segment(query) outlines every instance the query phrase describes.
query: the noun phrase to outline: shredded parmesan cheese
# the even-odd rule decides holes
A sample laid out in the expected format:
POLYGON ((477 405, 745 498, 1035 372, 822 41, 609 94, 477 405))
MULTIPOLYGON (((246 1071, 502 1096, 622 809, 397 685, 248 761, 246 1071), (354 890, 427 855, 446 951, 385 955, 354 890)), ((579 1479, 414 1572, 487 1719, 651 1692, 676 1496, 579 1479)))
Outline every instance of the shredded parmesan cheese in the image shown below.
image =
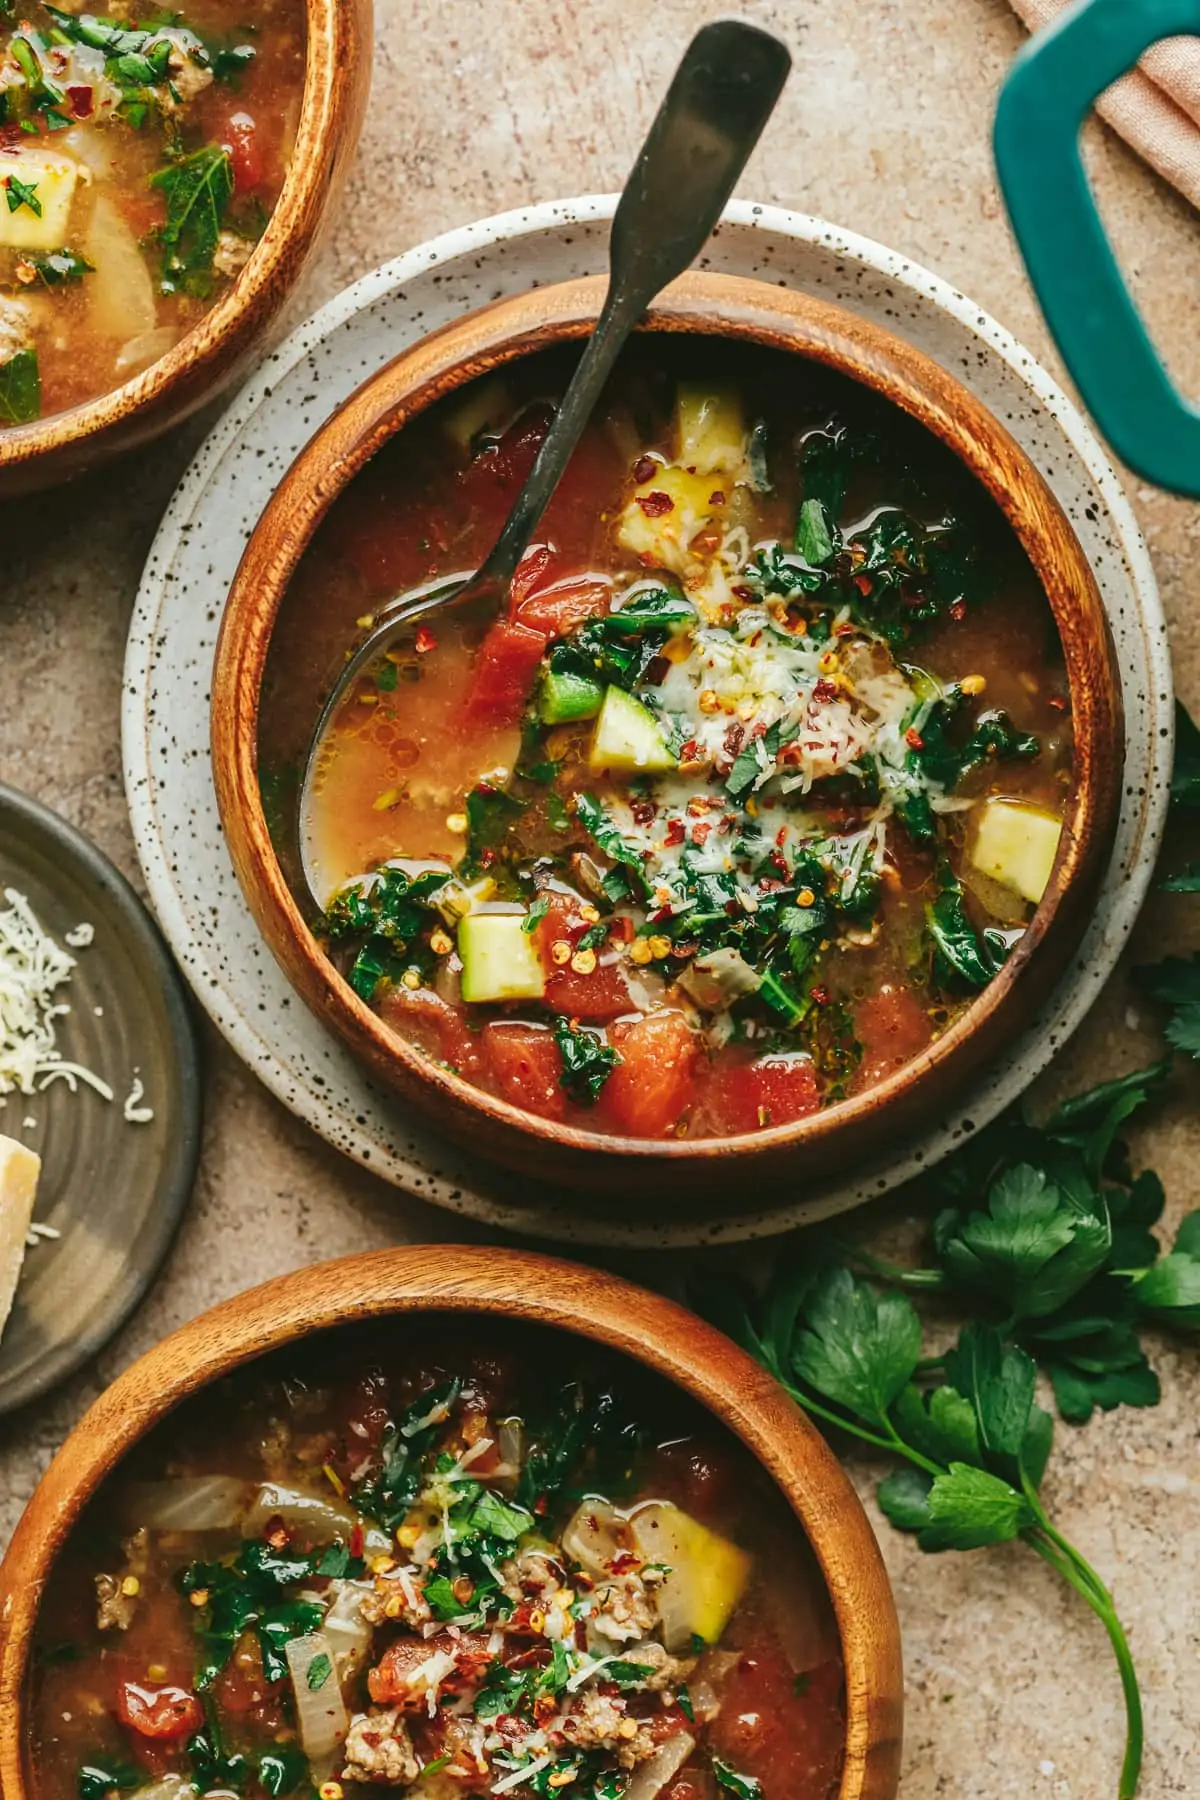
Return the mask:
POLYGON ((5 889, 6 911, 0 911, 0 1106, 14 1090, 26 1095, 41 1091, 54 1079, 64 1079, 74 1092, 81 1079, 111 1102, 113 1090, 89 1069, 63 1059, 56 1042, 56 1021, 71 1010, 53 996, 70 979, 76 960, 42 929, 26 899, 13 889, 5 889))

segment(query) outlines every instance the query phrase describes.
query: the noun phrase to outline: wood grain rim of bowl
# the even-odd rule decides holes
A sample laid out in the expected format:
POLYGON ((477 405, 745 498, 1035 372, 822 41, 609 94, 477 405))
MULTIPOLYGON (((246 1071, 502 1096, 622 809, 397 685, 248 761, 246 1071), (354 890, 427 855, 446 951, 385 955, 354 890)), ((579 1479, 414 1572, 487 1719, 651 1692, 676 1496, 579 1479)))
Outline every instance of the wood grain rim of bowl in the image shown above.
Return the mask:
POLYGON ((947 1105, 1000 1047, 1028 1025, 1078 942, 1115 832, 1123 747, 1120 688, 1107 621, 1093 574, 1066 516, 1029 457, 978 399, 938 363, 900 338, 838 306, 757 280, 693 272, 668 288, 643 323, 648 331, 701 334, 797 353, 855 379, 917 420, 950 449, 1001 506, 1047 595, 1062 642, 1075 729, 1074 787, 1049 887, 1021 941, 997 976, 938 1040, 883 1082, 800 1122, 724 1139, 663 1141, 610 1137, 536 1117, 483 1091, 405 1044, 352 990, 321 949, 286 881, 270 838, 258 783, 259 702, 272 631, 295 568, 332 503, 383 444, 423 410, 467 381, 525 355, 586 334, 599 312, 605 281, 589 277, 515 296, 456 321, 417 343, 360 388, 311 440, 282 481, 250 539, 227 602, 214 665, 212 720, 213 773, 224 832, 247 901, 279 963, 313 1011, 378 1075, 458 1142, 538 1181, 575 1185, 601 1195, 615 1215, 648 1201, 686 1207, 697 1219, 755 1204, 761 1180, 804 1186, 865 1160, 947 1105))
POLYGON ((815 1553, 834 1607, 846 1674, 846 1758, 838 1800, 892 1800, 898 1787, 904 1687, 899 1628, 880 1549, 853 1487, 823 1438, 770 1374, 723 1335, 675 1302, 598 1270, 524 1251, 436 1245, 376 1251, 310 1267, 229 1299, 172 1334, 125 1372, 101 1395, 60 1449, 27 1506, 0 1570, 0 1791, 6 1800, 34 1800, 36 1789, 28 1777, 29 1680, 36 1614, 49 1572, 71 1529, 101 1481, 148 1430, 199 1389, 266 1353, 331 1327, 402 1315, 470 1315, 541 1324, 594 1342, 658 1373, 696 1400, 745 1444, 788 1499, 815 1553))
POLYGON ((236 378, 268 334, 314 248, 331 203, 340 192, 358 142, 368 96, 373 48, 373 0, 306 0, 306 54, 304 84, 296 141, 279 201, 245 268, 215 306, 167 353, 134 378, 91 401, 25 425, 0 429, 0 495, 26 492, 64 481, 147 441, 184 419, 236 378))

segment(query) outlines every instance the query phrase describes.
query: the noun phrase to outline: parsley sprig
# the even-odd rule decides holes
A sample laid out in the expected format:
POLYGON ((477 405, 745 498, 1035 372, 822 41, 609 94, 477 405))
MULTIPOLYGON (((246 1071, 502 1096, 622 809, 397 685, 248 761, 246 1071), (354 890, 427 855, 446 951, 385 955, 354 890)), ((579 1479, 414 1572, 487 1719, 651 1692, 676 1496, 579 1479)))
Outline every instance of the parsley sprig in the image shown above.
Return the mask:
POLYGON ((760 1302, 740 1298, 724 1284, 701 1295, 701 1306, 760 1360, 810 1415, 901 1461, 879 1485, 878 1502, 895 1527, 913 1533, 925 1552, 974 1549, 1020 1539, 1072 1586, 1102 1621, 1118 1665, 1126 1704, 1127 1736, 1117 1800, 1133 1800, 1144 1747, 1141 1698, 1132 1656, 1111 1593, 1095 1570, 1054 1524, 1039 1494, 1050 1450, 1054 1422, 1035 1402, 1035 1361, 990 1324, 965 1325, 954 1347, 941 1358, 925 1358, 922 1323, 907 1294, 878 1291, 842 1265, 814 1271, 811 1267, 782 1269, 760 1302))

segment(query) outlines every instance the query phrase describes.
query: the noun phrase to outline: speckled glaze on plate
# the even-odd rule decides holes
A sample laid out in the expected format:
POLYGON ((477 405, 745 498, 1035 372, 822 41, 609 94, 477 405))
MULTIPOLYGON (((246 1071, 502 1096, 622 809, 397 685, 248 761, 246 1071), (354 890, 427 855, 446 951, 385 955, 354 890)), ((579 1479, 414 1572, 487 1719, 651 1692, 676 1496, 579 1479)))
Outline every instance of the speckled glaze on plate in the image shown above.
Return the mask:
POLYGON ((0 1106, 0 1131, 28 1145, 44 1159, 35 1217, 61 1234, 30 1249, 0 1350, 0 1416, 39 1397, 82 1365, 116 1332, 145 1294, 168 1248, 192 1188, 200 1147, 200 1080, 198 1048, 186 992, 154 922, 128 883, 94 845, 59 816, 11 788, 0 786, 0 906, 9 887, 26 897, 43 928, 59 941, 84 922, 95 929, 91 945, 72 950, 77 967, 57 997, 72 1010, 56 1026, 59 1050, 106 1081, 115 1093, 111 1104, 82 1083, 74 1095, 60 1078, 32 1097, 11 1093, 0 1106), (153 1119, 129 1123, 123 1114, 137 1075, 153 1119))
POLYGON ((898 254, 816 219, 744 202, 732 204, 699 266, 779 282, 839 303, 904 335, 968 383, 1024 446, 1062 503, 1092 563, 1110 621, 1122 675, 1128 744, 1121 818, 1095 919, 1033 1026, 944 1123, 880 1162, 802 1195, 782 1193, 759 1212, 697 1227, 647 1216, 633 1223, 599 1217, 585 1197, 543 1190, 450 1147, 420 1126, 358 1066, 293 993, 251 918, 222 840, 209 767, 208 714, 212 659, 224 597, 256 519, 275 484, 313 432, 364 379, 422 334, 493 298, 604 269, 613 199, 603 195, 516 212, 447 234, 384 266, 324 308, 269 359, 204 445, 172 501, 146 568, 129 639, 123 727, 127 789, 142 866, 164 930, 201 1000, 230 1043, 281 1100, 337 1147, 423 1199, 510 1229, 584 1244, 675 1245, 768 1235, 857 1205, 927 1167, 1020 1094, 1079 1023, 1114 966, 1144 897, 1164 824, 1172 748, 1172 687, 1165 625, 1145 548, 1111 465, 1081 416, 1029 354, 966 297, 898 254))

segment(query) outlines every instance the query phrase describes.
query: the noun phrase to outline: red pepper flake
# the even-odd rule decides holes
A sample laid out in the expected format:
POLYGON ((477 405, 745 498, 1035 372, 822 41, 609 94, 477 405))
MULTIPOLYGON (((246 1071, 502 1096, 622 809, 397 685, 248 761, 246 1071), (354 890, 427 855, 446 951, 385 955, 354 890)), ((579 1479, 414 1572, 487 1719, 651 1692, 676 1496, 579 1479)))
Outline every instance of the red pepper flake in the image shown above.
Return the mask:
POLYGON ((724 491, 718 489, 711 493, 709 499, 709 504, 715 506, 725 505, 727 502, 727 497, 724 491))
POLYGON ((948 610, 950 618, 956 622, 960 622, 966 617, 966 604, 964 600, 960 599, 951 604, 948 610))
POLYGON ((680 819, 674 819, 669 822, 664 842, 665 846, 669 847, 683 843, 686 836, 684 822, 680 819))
POLYGON ((648 494, 637 497, 637 503, 648 518, 660 517, 674 510, 674 502, 670 495, 660 490, 654 490, 648 494))
POLYGON ((1054 710, 1058 712, 1065 712, 1068 708, 1068 701, 1066 697, 1057 693, 1048 697, 1048 705, 1054 710))
POLYGON ((700 752, 700 747, 697 741, 693 739, 687 741, 681 748, 679 755, 679 764, 686 764, 699 758, 700 752))
POLYGON ((856 635, 857 627, 852 623, 848 621, 842 621, 834 625, 833 630, 833 634, 837 637, 844 637, 856 635))
POLYGON ((910 727, 905 734, 905 740, 909 747, 915 750, 922 750, 925 746, 924 740, 918 731, 914 727, 910 727))
POLYGON ((782 849, 786 840, 787 830, 787 826, 782 826, 777 833, 775 842, 778 847, 782 849))
POLYGON ((641 1566, 641 1559, 629 1551, 620 1551, 611 1561, 608 1566, 611 1573, 618 1575, 626 1573, 641 1566))
POLYGON ((92 86, 82 85, 71 85, 66 90, 75 117, 81 119, 90 117, 94 110, 94 92, 92 86))
POLYGON ((417 630, 414 647, 418 654, 425 654, 436 648, 438 640, 432 630, 427 625, 421 625, 417 630))
POLYGON ((738 599, 747 603, 754 601, 757 597, 753 589, 743 584, 731 587, 732 594, 738 599))
POLYGON ((703 846, 712 831, 712 824, 708 821, 699 821, 692 826, 690 835, 693 843, 698 846, 703 846))
POLYGON ((816 1005, 823 1008, 831 1003, 832 996, 827 986, 823 983, 815 985, 810 991, 810 996, 816 1005))
POLYGON ((348 1549, 353 1557, 361 1557, 363 1553, 364 1541, 363 1527, 357 1523, 351 1530, 348 1549))
POLYGON ((818 701, 825 702, 833 700, 837 697, 838 690, 836 684, 824 677, 820 677, 816 682, 813 691, 813 697, 818 701))
POLYGON ((273 1549, 280 1550, 286 1547, 289 1541, 289 1534, 281 1515, 274 1515, 267 1523, 264 1533, 265 1540, 273 1549))
POLYGON ((633 467, 633 479, 640 487, 652 479, 658 466, 655 460, 649 456, 643 455, 637 459, 633 467))
POLYGON ((860 593, 865 597, 871 592, 872 584, 870 576, 863 574, 859 574, 854 577, 854 584, 860 593))
POLYGON ((790 873, 786 860, 777 847, 769 853, 768 860, 780 873, 785 879, 790 873))
POLYGON ((643 827, 651 824, 657 813, 657 807, 654 802, 646 799, 634 800, 631 806, 631 811, 634 822, 643 827))
POLYGON ((493 865, 497 859, 497 854, 493 849, 485 847, 479 851, 478 861, 481 868, 486 869, 493 865))
POLYGON ((744 727, 740 724, 734 723, 727 728, 723 741, 723 748, 726 755, 732 759, 736 758, 741 749, 745 734, 744 727))

